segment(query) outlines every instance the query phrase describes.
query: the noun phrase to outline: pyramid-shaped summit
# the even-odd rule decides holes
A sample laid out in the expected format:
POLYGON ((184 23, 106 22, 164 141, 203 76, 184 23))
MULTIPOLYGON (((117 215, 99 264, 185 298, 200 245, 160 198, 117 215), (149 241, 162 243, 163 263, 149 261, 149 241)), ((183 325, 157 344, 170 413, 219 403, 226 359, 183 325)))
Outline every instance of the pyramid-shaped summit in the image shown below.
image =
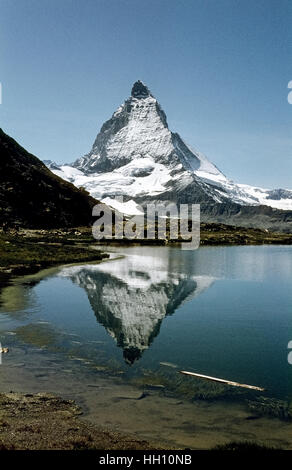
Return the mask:
POLYGON ((138 80, 132 86, 131 95, 115 112, 109 120, 104 123, 94 142, 91 151, 86 155, 75 162, 73 166, 89 177, 94 176, 94 180, 86 186, 89 191, 97 197, 104 199, 122 195, 126 199, 133 199, 140 204, 147 200, 159 199, 180 202, 197 202, 224 199, 224 194, 219 195, 216 189, 197 177, 196 171, 202 169, 225 179, 224 175, 201 154, 192 151, 182 140, 178 134, 170 131, 168 127, 166 115, 158 102, 149 89, 142 81, 138 80))
POLYGON ((131 96, 135 98, 144 98, 150 96, 151 96, 149 89, 147 87, 142 81, 139 80, 134 83, 134 84, 131 91, 131 96))
POLYGON ((90 153, 75 162, 74 166, 88 173, 99 173, 113 170, 121 167, 135 159, 138 167, 141 162, 141 158, 146 158, 154 163, 167 162, 173 167, 179 163, 191 170, 200 166, 200 160, 186 147, 177 134, 172 134, 168 128, 166 116, 158 102, 143 82, 139 80, 133 84, 130 97, 116 111, 109 120, 105 122, 97 136, 90 153))

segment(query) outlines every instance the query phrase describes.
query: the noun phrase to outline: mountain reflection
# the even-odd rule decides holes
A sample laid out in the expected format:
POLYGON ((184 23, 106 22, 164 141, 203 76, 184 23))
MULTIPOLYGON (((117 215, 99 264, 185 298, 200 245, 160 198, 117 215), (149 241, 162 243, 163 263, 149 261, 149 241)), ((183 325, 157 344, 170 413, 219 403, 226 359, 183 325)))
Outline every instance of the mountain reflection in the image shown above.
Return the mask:
POLYGON ((177 308, 188 299, 197 295, 210 286, 214 279, 207 276, 199 276, 178 272, 174 269, 171 250, 166 249, 157 256, 146 250, 147 254, 130 253, 123 259, 113 260, 96 265, 74 266, 63 268, 59 275, 69 278, 86 291, 88 298, 97 320, 115 340, 118 346, 123 349, 124 359, 128 364, 132 364, 141 357, 144 351, 148 349, 154 339, 159 333, 162 322, 165 317, 174 313, 177 308))

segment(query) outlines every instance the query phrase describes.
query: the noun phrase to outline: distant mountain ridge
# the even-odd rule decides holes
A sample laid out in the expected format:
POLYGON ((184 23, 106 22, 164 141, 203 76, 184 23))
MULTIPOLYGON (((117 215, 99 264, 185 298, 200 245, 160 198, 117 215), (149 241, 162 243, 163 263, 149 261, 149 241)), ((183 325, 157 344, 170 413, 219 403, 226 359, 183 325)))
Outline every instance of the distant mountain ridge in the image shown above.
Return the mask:
POLYGON ((169 130, 166 116, 160 105, 145 85, 140 81, 136 81, 133 86, 130 96, 103 125, 95 140, 90 152, 70 165, 58 165, 52 162, 48 163, 48 167, 56 174, 79 187, 84 187, 93 196, 115 208, 115 196, 124 196, 124 213, 134 214, 139 211, 138 205, 144 206, 150 202, 201 203, 203 220, 218 222, 256 226, 278 230, 289 229, 292 211, 292 190, 279 189, 267 190, 242 184, 236 184, 228 178, 200 152, 191 149, 178 134, 169 130), (262 209, 261 206, 269 206, 271 209, 262 209), (259 214, 257 221, 254 214, 259 214), (278 212, 272 209, 283 209, 278 212), (242 209, 249 207, 253 209, 242 209))
POLYGON ((92 219, 92 207, 98 202, 84 191, 77 189, 74 185, 63 180, 54 174, 36 157, 28 152, 0 128, 0 224, 9 226, 14 225, 41 228, 51 228, 89 225, 92 219))

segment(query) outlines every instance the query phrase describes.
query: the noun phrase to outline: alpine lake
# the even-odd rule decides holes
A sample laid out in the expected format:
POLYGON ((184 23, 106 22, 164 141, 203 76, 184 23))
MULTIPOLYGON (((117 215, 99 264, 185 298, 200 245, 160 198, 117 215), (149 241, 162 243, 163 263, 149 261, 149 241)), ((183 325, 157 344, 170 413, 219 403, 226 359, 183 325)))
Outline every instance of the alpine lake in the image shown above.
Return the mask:
POLYGON ((289 362, 289 343, 292 339, 292 246, 263 246, 205 246, 193 251, 164 246, 102 247, 111 254, 109 259, 100 263, 68 265, 47 269, 32 275, 14 278, 9 286, 2 288, 0 310, 0 339, 2 346, 9 347, 9 354, 2 355, 0 369, 1 390, 33 393, 45 391, 76 400, 84 412, 82 419, 89 420, 105 428, 118 430, 155 443, 166 448, 208 449, 233 441, 247 441, 283 449, 292 449, 292 366, 289 362), (253 390, 181 374, 180 371, 188 371, 259 387, 265 391, 253 390))

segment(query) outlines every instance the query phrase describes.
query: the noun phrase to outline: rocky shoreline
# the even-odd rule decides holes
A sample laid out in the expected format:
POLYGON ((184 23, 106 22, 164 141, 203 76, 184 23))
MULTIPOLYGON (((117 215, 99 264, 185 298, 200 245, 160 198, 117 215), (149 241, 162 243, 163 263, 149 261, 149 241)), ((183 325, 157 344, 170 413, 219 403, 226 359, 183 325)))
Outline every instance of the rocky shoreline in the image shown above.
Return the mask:
POLYGON ((158 449, 156 445, 113 431, 104 430, 80 418, 82 411, 73 400, 66 400, 49 393, 25 394, 11 392, 9 393, 0 393, 0 450, 98 450, 143 450, 158 449))

